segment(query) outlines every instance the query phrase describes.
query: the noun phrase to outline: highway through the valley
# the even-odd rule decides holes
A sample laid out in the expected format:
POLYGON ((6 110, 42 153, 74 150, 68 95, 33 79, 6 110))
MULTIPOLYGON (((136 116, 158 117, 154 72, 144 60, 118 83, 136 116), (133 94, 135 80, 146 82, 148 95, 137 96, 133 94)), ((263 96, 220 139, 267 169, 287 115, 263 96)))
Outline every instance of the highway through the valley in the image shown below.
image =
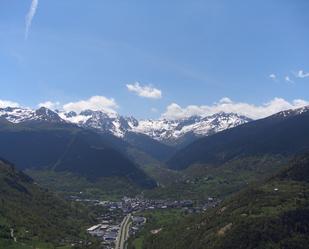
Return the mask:
POLYGON ((131 214, 128 214, 123 220, 121 224, 120 228, 116 242, 116 246, 115 249, 125 249, 126 247, 126 242, 129 237, 129 231, 131 220, 131 214))

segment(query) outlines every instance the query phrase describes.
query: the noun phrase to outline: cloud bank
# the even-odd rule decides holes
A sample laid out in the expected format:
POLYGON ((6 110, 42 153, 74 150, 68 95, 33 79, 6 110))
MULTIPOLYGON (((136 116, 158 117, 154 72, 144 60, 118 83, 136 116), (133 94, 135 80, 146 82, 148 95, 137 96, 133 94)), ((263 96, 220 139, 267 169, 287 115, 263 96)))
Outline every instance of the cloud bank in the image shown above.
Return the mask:
POLYGON ((71 102, 64 105, 63 106, 63 110, 66 111, 74 111, 78 113, 84 110, 90 109, 95 111, 100 110, 108 112, 117 112, 114 110, 118 108, 118 106, 116 102, 113 98, 109 98, 102 96, 94 96, 86 100, 82 100, 75 102, 71 102))
POLYGON ((25 38, 27 41, 29 34, 29 33, 32 23, 32 21, 36 13, 38 7, 39 1, 40 0, 32 0, 30 8, 26 16, 26 23, 25 38))
MULTIPOLYGON (((183 107, 176 103, 173 103, 167 106, 166 111, 160 117, 171 120, 188 118, 194 116, 208 116, 220 112, 235 113, 246 116, 253 119, 263 118, 284 110, 302 108, 300 107, 309 106, 309 101, 301 99, 297 99, 290 101, 288 101, 282 98, 275 98, 268 102, 260 105, 256 105, 244 102, 240 102, 234 101, 227 97, 226 97, 210 105, 191 105, 183 107)), ((39 104, 38 107, 45 107, 53 110, 57 109, 65 112, 74 111, 78 113, 88 109, 96 111, 99 110, 110 113, 117 113, 118 105, 114 99, 101 96, 93 96, 88 99, 64 104, 57 102, 47 101, 39 104)), ((0 108, 11 107, 22 107, 19 103, 7 100, 0 100, 0 108)), ((151 108, 151 112, 157 113, 159 111, 155 108, 151 108)))
POLYGON ((20 106, 19 103, 11 101, 5 100, 0 100, 0 108, 13 107, 18 107, 20 106))
POLYGON ((158 99, 162 98, 162 92, 161 90, 148 85, 149 86, 143 86, 138 82, 133 83, 135 84, 127 84, 126 86, 129 91, 134 93, 141 97, 154 99, 158 99))
POLYGON ((58 108, 61 108, 60 102, 57 102, 48 101, 38 104, 38 107, 43 107, 54 110, 58 108))
POLYGON ((186 107, 182 107, 175 103, 170 104, 162 115, 162 118, 171 119, 178 119, 187 118, 196 115, 201 116, 205 116, 214 114, 220 112, 231 112, 246 116, 253 119, 257 119, 269 116, 276 113, 284 110, 293 109, 299 108, 304 106, 309 105, 309 101, 306 101, 301 99, 297 99, 290 102, 285 100, 282 98, 275 98, 269 102, 261 105, 255 105, 242 102, 235 102, 228 98, 223 98, 218 102, 211 105, 204 105, 200 106, 194 105, 190 105, 186 107))

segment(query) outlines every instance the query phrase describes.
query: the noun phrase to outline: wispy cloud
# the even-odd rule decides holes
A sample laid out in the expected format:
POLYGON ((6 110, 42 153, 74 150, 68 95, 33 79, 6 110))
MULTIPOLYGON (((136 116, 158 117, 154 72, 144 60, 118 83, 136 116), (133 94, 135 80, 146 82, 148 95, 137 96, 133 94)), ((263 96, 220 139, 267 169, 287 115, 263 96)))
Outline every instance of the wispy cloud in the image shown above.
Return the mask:
MULTIPOLYGON (((283 77, 283 80, 288 83, 295 83, 299 79, 309 78, 309 72, 305 72, 304 70, 300 70, 296 71, 292 71, 291 73, 285 74, 287 75, 283 77)), ((278 77, 279 76, 273 73, 268 76, 272 81, 278 82, 282 80, 282 76, 278 77)))
POLYGON ((285 76, 285 78, 284 78, 286 82, 290 83, 294 83, 294 81, 289 77, 291 76, 285 76))
POLYGON ((277 78, 276 74, 273 73, 269 75, 269 78, 275 81, 277 80, 277 78))
POLYGON ((275 98, 268 102, 264 104, 260 105, 255 105, 243 102, 236 102, 226 97, 217 102, 211 105, 204 105, 200 106, 194 105, 190 105, 186 107, 182 107, 175 103, 170 104, 162 115, 162 118, 173 119, 178 119, 187 118, 195 115, 200 116, 205 116, 214 114, 220 112, 235 113, 249 117, 255 119, 263 118, 281 111, 289 109, 293 109, 298 108, 309 105, 309 101, 304 100, 300 99, 296 99, 290 102, 282 98, 275 98))
POLYGON ((38 7, 39 1, 40 0, 32 0, 30 8, 26 16, 26 21, 25 38, 27 41, 29 34, 32 23, 32 21, 36 13, 38 7))
POLYGON ((38 104, 38 107, 43 107, 54 110, 61 107, 60 104, 60 102, 45 101, 45 102, 38 104))
POLYGON ((305 78, 309 77, 309 73, 304 72, 303 70, 300 70, 294 75, 298 78, 305 78))
POLYGON ((134 84, 127 84, 126 86, 129 91, 132 92, 136 93, 138 96, 146 98, 158 99, 162 98, 162 91, 149 85, 142 86, 139 82, 135 82, 134 84))
POLYGON ((151 112, 154 113, 158 113, 158 109, 153 107, 152 109, 151 107, 151 112))

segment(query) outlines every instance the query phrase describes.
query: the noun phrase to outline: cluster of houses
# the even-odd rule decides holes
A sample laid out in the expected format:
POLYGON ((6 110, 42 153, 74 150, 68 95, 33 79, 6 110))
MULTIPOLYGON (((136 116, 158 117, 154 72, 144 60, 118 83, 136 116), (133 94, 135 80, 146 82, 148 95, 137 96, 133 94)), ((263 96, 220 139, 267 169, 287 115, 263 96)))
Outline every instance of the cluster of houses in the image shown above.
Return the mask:
POLYGON ((188 210, 191 212, 202 212, 217 205, 221 201, 215 198, 210 197, 204 202, 195 203, 191 200, 153 200, 147 199, 140 197, 131 198, 127 197, 123 197, 121 201, 116 202, 108 201, 103 201, 87 199, 81 199, 77 197, 72 196, 75 201, 81 201, 90 203, 93 205, 97 205, 101 206, 112 212, 117 210, 121 210, 125 214, 136 212, 141 212, 146 210, 163 209, 181 209, 188 210))
MULTIPOLYGON (((119 225, 115 225, 111 224, 109 220, 104 220, 99 224, 95 225, 87 229, 87 232, 91 235, 96 237, 102 240, 102 248, 109 249, 110 249, 114 248, 120 229, 120 223, 119 225)), ((131 219, 131 224, 129 232, 130 235, 135 235, 146 222, 146 218, 138 216, 132 216, 131 219)))
POLYGON ((161 209, 176 208, 192 207, 194 205, 193 201, 189 200, 172 201, 166 200, 152 200, 141 198, 135 197, 137 198, 132 198, 124 197, 121 201, 117 202, 101 202, 100 205, 102 205, 106 207, 110 210, 120 209, 122 210, 124 214, 126 214, 134 212, 141 212, 147 210, 161 209))
MULTIPOLYGON (((220 201, 211 197, 203 203, 196 203, 190 200, 178 200, 174 201, 166 200, 150 200, 139 197, 132 198, 124 197, 121 201, 115 202, 109 201, 89 200, 85 200, 92 205, 100 207, 104 211, 98 218, 98 224, 87 229, 87 232, 91 235, 97 237, 102 240, 102 248, 107 249, 111 249, 115 247, 116 242, 121 226, 122 221, 127 214, 132 214, 131 219, 131 223, 129 232, 130 236, 135 235, 147 221, 145 217, 139 216, 135 216, 135 214, 148 210, 167 209, 180 209, 189 214, 203 212, 210 208, 215 207, 220 201)), ((80 199, 76 201, 86 201, 80 199)))
POLYGON ((131 235, 129 236, 132 236, 136 234, 137 234, 137 233, 147 221, 148 220, 144 217, 138 216, 133 216, 132 219, 132 224, 130 228, 129 234, 131 235))
POLYGON ((108 221, 101 221, 103 222, 99 224, 91 227, 87 229, 87 232, 91 235, 97 237, 102 240, 102 245, 105 247, 103 248, 109 249, 113 248, 117 239, 120 228, 120 225, 113 225, 108 221))

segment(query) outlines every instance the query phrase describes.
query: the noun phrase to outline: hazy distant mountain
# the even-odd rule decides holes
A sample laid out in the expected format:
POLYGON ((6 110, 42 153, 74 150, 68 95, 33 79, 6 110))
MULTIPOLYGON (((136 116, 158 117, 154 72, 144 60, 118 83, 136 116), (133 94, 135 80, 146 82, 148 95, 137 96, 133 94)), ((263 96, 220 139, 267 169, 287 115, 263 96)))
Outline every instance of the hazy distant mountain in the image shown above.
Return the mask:
POLYGON ((232 159, 249 156, 266 155, 280 155, 287 156, 303 152, 309 149, 309 107, 305 107, 300 109, 284 111, 266 118, 244 124, 198 140, 181 150, 172 158, 168 162, 169 166, 174 169, 183 169, 193 164, 220 164, 232 159))

